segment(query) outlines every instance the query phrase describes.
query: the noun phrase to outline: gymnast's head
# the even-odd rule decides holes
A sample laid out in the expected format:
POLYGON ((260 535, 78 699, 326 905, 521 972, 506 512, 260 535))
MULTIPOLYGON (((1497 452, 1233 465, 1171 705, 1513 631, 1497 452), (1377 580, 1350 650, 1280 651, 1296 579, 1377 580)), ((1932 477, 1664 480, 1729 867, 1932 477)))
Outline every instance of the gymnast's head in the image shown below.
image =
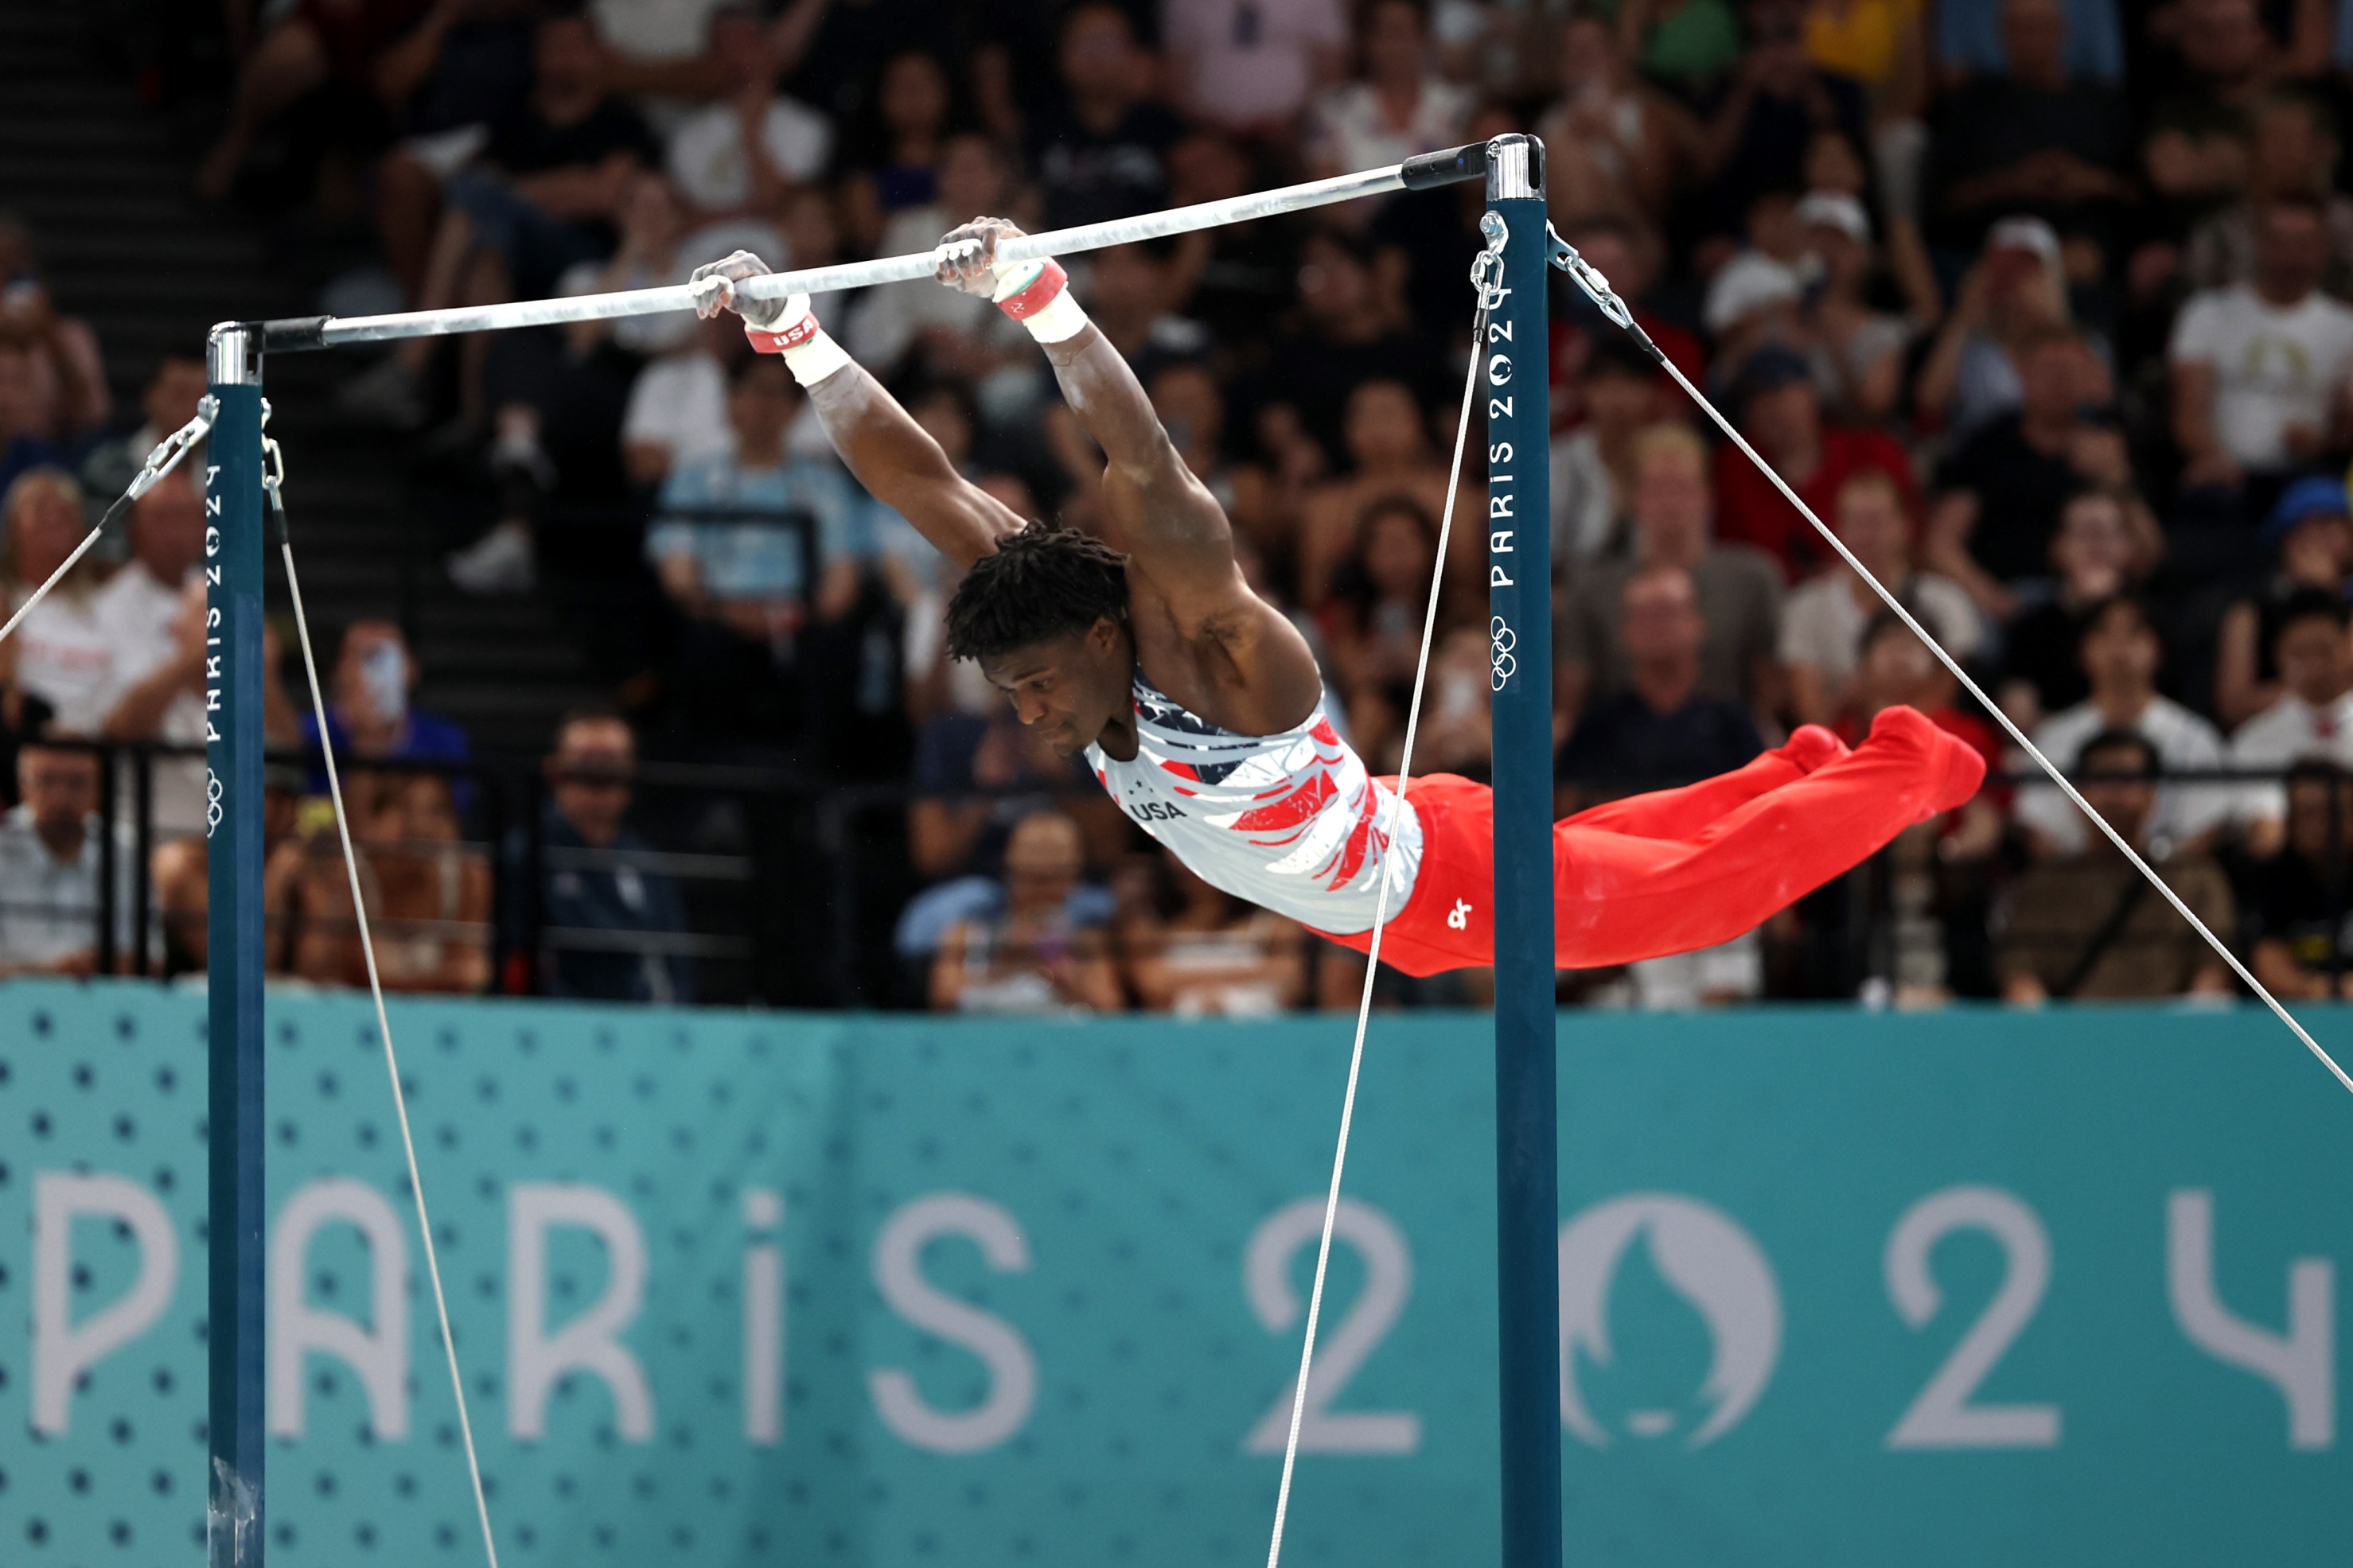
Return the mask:
POLYGON ((946 617, 946 648, 952 658, 976 660, 988 681, 1009 697, 1021 721, 1039 732, 1060 756, 1080 753, 1130 707, 1134 653, 1130 624, 1126 557, 1099 540, 1076 531, 1034 522, 974 563, 950 601, 946 617))

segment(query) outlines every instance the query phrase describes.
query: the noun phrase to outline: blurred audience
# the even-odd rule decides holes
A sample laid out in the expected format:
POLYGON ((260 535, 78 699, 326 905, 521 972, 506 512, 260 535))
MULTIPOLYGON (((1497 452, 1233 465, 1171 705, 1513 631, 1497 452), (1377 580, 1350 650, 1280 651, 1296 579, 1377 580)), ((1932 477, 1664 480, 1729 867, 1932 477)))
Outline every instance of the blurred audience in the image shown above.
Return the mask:
POLYGON ((1078 824, 1057 811, 1039 811, 1024 817, 1015 826, 1005 849, 1002 908, 996 913, 969 916, 947 928, 931 970, 930 1004, 936 1011, 1005 1014, 1071 1014, 1119 1011, 1124 1001, 1103 930, 1074 921, 1070 907, 1084 864, 1078 824))
MULTIPOLYGON (((2033 866, 2011 889, 2010 920, 1999 957, 2002 997, 2014 1005, 2035 1005, 2052 1000, 2119 1000, 2228 994, 2231 983, 2228 968, 2134 868, 2104 840, 2033 866)), ((2088 738, 2069 764, 2085 798, 2130 843, 2150 858, 2168 884, 2211 931, 2226 935, 2235 929, 2231 886, 2214 859, 2200 851, 2162 848, 2153 833, 2160 780, 2167 770, 2157 744, 2137 730, 2113 728, 2088 738)))
POLYGON ((540 836, 541 912, 539 985, 546 994, 600 1001, 682 1005, 695 1000, 694 966, 664 938, 681 936, 689 930, 676 880, 658 868, 659 856, 628 825, 638 743, 629 723, 614 710, 588 708, 568 712, 557 725, 554 750, 543 764, 549 792, 540 836))
MULTIPOLYGON (((89 975, 98 972, 102 911, 102 834, 110 829, 100 819, 100 761, 90 750, 47 744, 26 744, 17 752, 16 783, 20 803, 0 816, 0 977, 20 974, 89 975)), ((117 877, 112 900, 114 952, 127 955, 132 926, 132 879, 140 873, 126 834, 114 845, 117 877)))

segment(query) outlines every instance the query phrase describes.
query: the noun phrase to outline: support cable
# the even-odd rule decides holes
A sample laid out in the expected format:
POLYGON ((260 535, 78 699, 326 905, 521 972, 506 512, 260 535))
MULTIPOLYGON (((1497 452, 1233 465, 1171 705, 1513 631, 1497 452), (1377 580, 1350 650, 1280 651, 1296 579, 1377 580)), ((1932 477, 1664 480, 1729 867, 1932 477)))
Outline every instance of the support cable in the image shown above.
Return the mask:
POLYGON ((329 720, 295 564, 281 490, 284 475, 282 453, 276 440, 267 435, 268 405, 265 401, 263 488, 270 507, 290 596, 304 670, 318 724, 321 747, 354 910, 354 916, 397 1120, 468 1468, 489 1568, 499 1568, 494 1536, 431 1225, 364 896, 361 876, 343 801, 329 720))
MULTIPOLYGON (((1398 858, 1393 835, 1384 858, 1335 1152, 1306 1314, 1298 1377, 1294 1387, 1268 1557, 1268 1568, 1279 1568, 1314 1351, 1380 954, 1398 858)), ((1489 212, 1481 225, 1488 244, 1472 267, 1472 280, 1479 294, 1462 401, 1459 414, 1447 489, 1398 776, 1398 812, 1407 811, 1412 759, 1474 396, 1485 321, 1501 298, 1487 278, 1499 262, 1505 232, 1502 218, 1489 212)))

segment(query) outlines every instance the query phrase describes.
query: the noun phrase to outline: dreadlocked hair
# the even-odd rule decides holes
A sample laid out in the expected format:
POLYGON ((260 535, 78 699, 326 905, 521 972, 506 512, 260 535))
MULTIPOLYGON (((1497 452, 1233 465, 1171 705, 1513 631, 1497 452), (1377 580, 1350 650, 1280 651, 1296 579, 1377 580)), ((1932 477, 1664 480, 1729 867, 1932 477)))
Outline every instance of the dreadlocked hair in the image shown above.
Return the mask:
POLYGON ((946 610, 945 647, 953 658, 977 660, 1089 629, 1102 616, 1124 623, 1128 614, 1127 557, 1097 539, 1071 529, 1032 522, 1023 531, 999 540, 995 552, 978 558, 955 591, 946 610))

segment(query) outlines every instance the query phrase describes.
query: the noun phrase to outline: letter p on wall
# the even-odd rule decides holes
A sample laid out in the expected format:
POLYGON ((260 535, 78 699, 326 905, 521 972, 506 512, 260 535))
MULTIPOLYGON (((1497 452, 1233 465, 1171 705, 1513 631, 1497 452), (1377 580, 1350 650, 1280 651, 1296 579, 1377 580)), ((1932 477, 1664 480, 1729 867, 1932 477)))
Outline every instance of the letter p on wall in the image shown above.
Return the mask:
POLYGON ((169 1305, 177 1282, 178 1242, 163 1205, 145 1186, 119 1175, 43 1172, 35 1182, 31 1342, 33 1364, 32 1428, 45 1436, 63 1436, 69 1429, 71 1396, 79 1381, 99 1363, 153 1327, 169 1305), (127 1228, 139 1258, 132 1282, 118 1298, 78 1324, 72 1320, 73 1226, 81 1218, 113 1220, 127 1228))

